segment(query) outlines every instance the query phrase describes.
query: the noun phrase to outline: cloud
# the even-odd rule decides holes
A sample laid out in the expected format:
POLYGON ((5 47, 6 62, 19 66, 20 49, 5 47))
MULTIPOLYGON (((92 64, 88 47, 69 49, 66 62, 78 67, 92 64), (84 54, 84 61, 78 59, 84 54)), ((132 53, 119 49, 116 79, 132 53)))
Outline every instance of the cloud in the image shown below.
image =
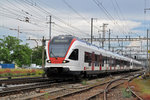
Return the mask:
POLYGON ((131 42, 128 46, 133 47, 140 47, 141 45, 140 41, 135 41, 131 42))

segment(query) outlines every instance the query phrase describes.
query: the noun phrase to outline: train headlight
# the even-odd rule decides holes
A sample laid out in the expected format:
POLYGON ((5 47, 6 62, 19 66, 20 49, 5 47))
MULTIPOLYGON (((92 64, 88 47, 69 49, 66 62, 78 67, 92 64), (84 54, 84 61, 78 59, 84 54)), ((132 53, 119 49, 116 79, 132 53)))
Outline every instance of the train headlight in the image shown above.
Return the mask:
POLYGON ((65 60, 61 63, 68 63, 70 61, 67 60, 65 60))
POLYGON ((51 63, 51 61, 49 60, 47 60, 47 63, 51 63))

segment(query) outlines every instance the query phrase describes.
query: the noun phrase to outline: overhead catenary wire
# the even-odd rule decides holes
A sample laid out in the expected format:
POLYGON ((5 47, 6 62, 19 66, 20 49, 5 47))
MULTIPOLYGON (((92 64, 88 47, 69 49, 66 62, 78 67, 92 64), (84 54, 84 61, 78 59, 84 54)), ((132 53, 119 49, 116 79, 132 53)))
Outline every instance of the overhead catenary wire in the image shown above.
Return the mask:
POLYGON ((89 24, 90 24, 90 21, 89 21, 84 17, 77 11, 68 3, 67 2, 66 0, 62 0, 65 5, 67 5, 67 7, 68 7, 79 16, 86 22, 89 24))
POLYGON ((19 4, 19 5, 29 11, 22 11, 26 13, 26 12, 29 13, 27 12, 33 13, 29 15, 33 15, 31 16, 36 17, 38 19, 43 20, 45 18, 45 14, 41 13, 43 12, 39 12, 35 9, 33 8, 35 7, 30 6, 24 2, 24 0, 19 1, 21 0, 14 0, 15 2, 19 4))
MULTIPOLYGON (((125 24, 129 24, 125 21, 127 21, 126 17, 124 16, 118 3, 117 0, 114 0, 119 12, 120 12, 121 17, 122 15, 122 20, 124 20, 123 23, 125 24)), ((129 26, 126 25, 125 27, 126 29, 124 30, 129 30, 130 29, 129 26)), ((137 33, 136 34, 137 36, 137 33)))
MULTIPOLYGON (((0 13, 0 15, 3 16, 17 20, 24 22, 26 22, 25 19, 26 16, 24 14, 24 16, 18 13, 17 13, 14 11, 10 9, 0 6, 0 9, 3 9, 1 10, 0 11, 3 11, 1 12, 0 13)), ((43 26, 36 24, 38 23, 32 22, 27 22, 29 23, 33 25, 34 25, 38 26, 43 27, 43 26)))
MULTIPOLYGON (((66 7, 68 7, 79 16, 87 23, 88 23, 89 27, 91 25, 90 21, 89 21, 76 10, 68 3, 67 2, 66 0, 63 0, 64 4, 68 6, 66 7)), ((95 29, 96 28, 98 30, 100 30, 97 26, 93 25, 95 29)))
MULTIPOLYGON (((23 30, 18 33, 33 35, 37 35, 38 37, 39 33, 38 36, 36 33, 26 32, 24 31, 26 30, 23 30)), ((15 29, 11 27, 4 26, 0 26, 0 27, 14 31, 18 31, 18 29, 15 29)), ((30 30, 33 31, 40 31, 38 30, 30 30)))
POLYGON ((22 3, 16 0, 15 0, 12 2, 12 1, 7 0, 10 3, 10 5, 12 5, 14 7, 15 6, 16 9, 13 9, 16 10, 16 12, 22 15, 25 17, 26 16, 30 18, 31 21, 31 19, 37 22, 44 23, 44 20, 43 19, 44 19, 44 17, 41 17, 41 14, 37 13, 33 8, 29 9, 30 7, 26 6, 23 5, 23 3, 21 4, 22 3), (15 5, 13 3, 16 2, 17 5, 15 5), (19 7, 17 6, 19 4, 19 7), (29 13, 29 10, 31 13, 29 13), (31 14, 31 13, 33 13, 31 14), (24 9, 25 9, 25 10, 24 9), (32 9, 32 10, 31 10, 32 9), (19 12, 20 12, 20 13, 19 12), (39 14, 39 15, 38 14, 39 14))
POLYGON ((97 0, 91 0, 98 6, 96 7, 101 8, 99 9, 103 11, 103 12, 107 17, 113 24, 117 24, 116 23, 114 19, 108 12, 102 4, 103 3, 101 3, 97 0), (110 15, 110 16, 109 17, 109 15, 110 15))
POLYGON ((125 24, 125 20, 123 20, 119 13, 120 13, 120 10, 118 10, 119 8, 118 4, 116 8, 116 3, 114 3, 114 0, 109 0, 111 1, 113 6, 116 13, 117 14, 113 14, 116 15, 116 18, 117 16, 119 20, 122 21, 123 26, 124 28, 124 32, 126 27, 125 24))
MULTIPOLYGON (((24 13, 21 12, 14 12, 17 11, 18 9, 21 10, 21 11, 25 9, 21 9, 19 7, 16 6, 16 8, 19 8, 13 12, 6 8, 5 10, 6 10, 5 12, 8 12, 8 14, 4 14, 2 16, 8 17, 8 18, 14 19, 19 21, 23 21, 24 22, 24 20, 22 20, 23 17, 25 17, 24 13), (12 16, 15 16, 15 17, 12 17, 12 16), (22 17, 22 18, 19 18, 19 17, 22 17), (20 13, 22 14, 20 15, 20 13), (9 15, 8 15, 9 14, 9 15)), ((36 23, 32 23, 33 24, 37 26, 37 24, 36 23)), ((16 2, 17 4, 18 2, 16 2)), ((11 6, 10 4, 9 6, 11 6)), ((26 12, 26 11, 23 11, 26 12)), ((67 33, 67 30, 66 33, 67 33)), ((32 15, 31 16, 32 17, 32 15)), ((4 11, 3 11, 4 12, 4 11)), ((26 14, 26 13, 25 14, 26 14)), ((29 13, 28 13, 29 14, 29 13)), ((28 23, 29 23, 29 22, 28 23)), ((31 23, 31 22, 30 23, 31 23)), ((40 26, 41 27, 41 26, 40 26)), ((46 28, 46 27, 45 27, 46 28)), ((64 29, 65 30, 65 29, 64 29)))
POLYGON ((29 23, 36 25, 35 22, 38 23, 40 22, 40 26, 42 23, 43 25, 45 21, 39 19, 35 17, 33 19, 33 15, 29 14, 26 10, 25 12, 23 8, 26 8, 24 7, 20 8, 21 4, 20 4, 19 8, 17 3, 17 5, 12 4, 15 2, 13 1, 14 2, 7 0, 8 3, 7 4, 9 5, 1 6, 1 9, 5 10, 1 12, 3 12, 3 13, 3 17, 5 15, 7 18, 9 16, 9 18, 12 18, 10 16, 14 16, 13 17, 13 18, 18 20, 21 21, 25 21, 23 20, 27 17, 31 20, 29 21, 33 21, 29 23), (4 14, 5 13, 9 14, 8 16, 5 14, 4 14))
MULTIPOLYGON (((119 29, 118 27, 118 29, 120 32, 121 33, 120 29, 122 28, 120 25, 113 17, 107 10, 100 1, 96 0, 92 0, 98 7, 99 8, 100 8, 110 21, 112 21, 115 25, 119 25, 117 26, 121 28, 119 29)), ((124 35, 124 32, 123 33, 124 35)))
POLYGON ((36 5, 31 5, 29 6, 34 6, 35 7, 46 14, 49 15, 53 16, 53 18, 67 26, 73 29, 78 32, 83 33, 81 34, 85 34, 91 36, 89 34, 84 32, 76 27, 73 26, 66 22, 62 19, 58 17, 50 12, 43 8, 39 5, 36 3, 36 5))
MULTIPOLYGON (((78 32, 81 32, 80 31, 72 28, 66 28, 70 26, 67 26, 67 25, 63 26, 59 24, 58 26, 58 23, 56 24, 56 22, 54 24, 56 24, 57 27, 61 28, 61 29, 65 30, 65 32, 70 34, 72 33, 72 35, 74 35, 75 36, 75 32, 76 34, 80 34, 78 32), (65 26, 66 26, 66 27, 65 26)), ((43 1, 42 4, 44 4, 45 6, 49 7, 49 5, 43 1)), ((41 4, 39 1, 38 4, 41 4)), ((86 36, 88 36, 86 35, 86 36)), ((54 9, 53 9, 54 10, 54 9)), ((59 11, 60 12, 60 11, 59 11)), ((86 19, 86 18, 85 18, 86 19)), ((87 20, 88 21, 88 20, 87 20)), ((68 24, 69 24, 69 23, 68 24)), ((85 31, 84 32, 85 32, 85 31)), ((82 32, 83 33, 83 32, 82 32)), ((86 34, 87 34, 87 33, 86 34)))
MULTIPOLYGON (((55 23, 53 24, 60 28, 64 30, 66 28, 62 26, 55 23)), ((70 30, 66 31, 63 31, 70 34, 73 33, 71 34, 75 35, 73 31, 74 30, 70 31, 72 30, 68 31, 70 30)))
MULTIPOLYGON (((38 1, 34 0, 30 1, 32 0, 14 0, 15 2, 19 4, 19 5, 20 6, 16 5, 16 8, 18 8, 17 10, 12 12, 13 11, 8 11, 7 13, 10 13, 11 12, 12 15, 8 15, 4 14, 3 16, 9 16, 13 17, 13 18, 23 22, 25 20, 23 20, 25 16, 29 16, 30 18, 31 19, 32 19, 34 23, 30 22, 33 23, 31 24, 38 25, 38 22, 41 27, 42 26, 41 23, 39 23, 40 21, 43 22, 41 21, 45 22, 46 21, 41 19, 45 18, 43 16, 46 15, 51 15, 51 14, 54 15, 54 14, 51 13, 51 11, 49 11, 46 9, 40 6, 39 3, 35 3, 38 2, 38 1), (42 16, 42 17, 40 17, 41 16, 37 13, 40 12, 41 12, 42 16), (29 8, 34 8, 33 11, 29 8), (30 11, 34 12, 31 15, 30 11), (23 10, 18 10, 20 8, 23 10), (25 8, 25 10, 23 9, 21 8, 25 8), (40 18, 40 20, 38 20, 38 18, 40 18), (36 18, 35 20, 33 19, 36 18), (33 1, 37 1, 35 2, 33 1), (39 10, 40 9, 42 10, 39 10), (20 12, 17 12, 18 11, 20 12), (39 16, 36 16, 37 15, 39 16)), ((76 27, 71 27, 72 25, 68 23, 61 18, 55 15, 54 18, 58 21, 64 24, 64 25, 69 27, 68 29, 72 30, 71 31, 73 30, 77 32, 84 33, 82 34, 86 34, 90 35, 87 32, 83 31, 80 29, 76 27)), ((111 17, 109 18, 113 21, 112 22, 116 24, 117 21, 115 20, 111 14, 109 15, 109 13, 106 8, 102 5, 102 7, 108 16, 109 16, 111 17)), ((69 6, 73 9, 72 10, 74 9, 74 12, 84 20, 88 22, 88 20, 83 16, 75 9, 71 6, 69 6)), ((15 5, 15 3, 10 0, 6 0, 9 2, 9 6, 13 6, 10 8, 13 8, 12 10, 16 10, 13 7, 15 7, 14 3, 15 5)), ((70 5, 66 0, 64 0, 62 1, 66 1, 66 3, 70 5)), ((42 24, 46 25, 44 23, 42 24)), ((99 0, 94 0, 97 1, 99 0)))

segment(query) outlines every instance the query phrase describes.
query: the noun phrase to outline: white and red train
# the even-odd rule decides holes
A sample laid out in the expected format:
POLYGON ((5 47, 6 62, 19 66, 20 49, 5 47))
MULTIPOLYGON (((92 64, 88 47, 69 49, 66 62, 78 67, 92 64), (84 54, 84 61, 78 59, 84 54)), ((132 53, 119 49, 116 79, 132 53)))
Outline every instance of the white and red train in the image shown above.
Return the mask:
POLYGON ((138 70, 142 69, 142 65, 141 62, 138 61, 112 52, 108 51, 89 43, 72 36, 68 35, 61 35, 53 38, 52 40, 47 43, 46 48, 47 60, 46 58, 45 72, 48 78, 49 77, 60 77, 64 76, 68 77, 73 76, 81 76, 87 77, 85 76, 95 75, 103 73, 129 71, 134 70, 138 70))

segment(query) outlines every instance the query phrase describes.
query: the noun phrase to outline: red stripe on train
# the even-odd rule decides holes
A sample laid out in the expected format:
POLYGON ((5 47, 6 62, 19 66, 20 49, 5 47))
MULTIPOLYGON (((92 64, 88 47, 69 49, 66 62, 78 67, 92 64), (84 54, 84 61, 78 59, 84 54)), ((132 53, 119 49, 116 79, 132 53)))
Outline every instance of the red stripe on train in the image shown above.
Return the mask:
POLYGON ((92 63, 92 70, 94 70, 94 63, 92 63))
POLYGON ((92 66, 92 72, 94 70, 94 66, 92 66))
POLYGON ((102 70, 102 66, 100 64, 100 70, 102 70))

